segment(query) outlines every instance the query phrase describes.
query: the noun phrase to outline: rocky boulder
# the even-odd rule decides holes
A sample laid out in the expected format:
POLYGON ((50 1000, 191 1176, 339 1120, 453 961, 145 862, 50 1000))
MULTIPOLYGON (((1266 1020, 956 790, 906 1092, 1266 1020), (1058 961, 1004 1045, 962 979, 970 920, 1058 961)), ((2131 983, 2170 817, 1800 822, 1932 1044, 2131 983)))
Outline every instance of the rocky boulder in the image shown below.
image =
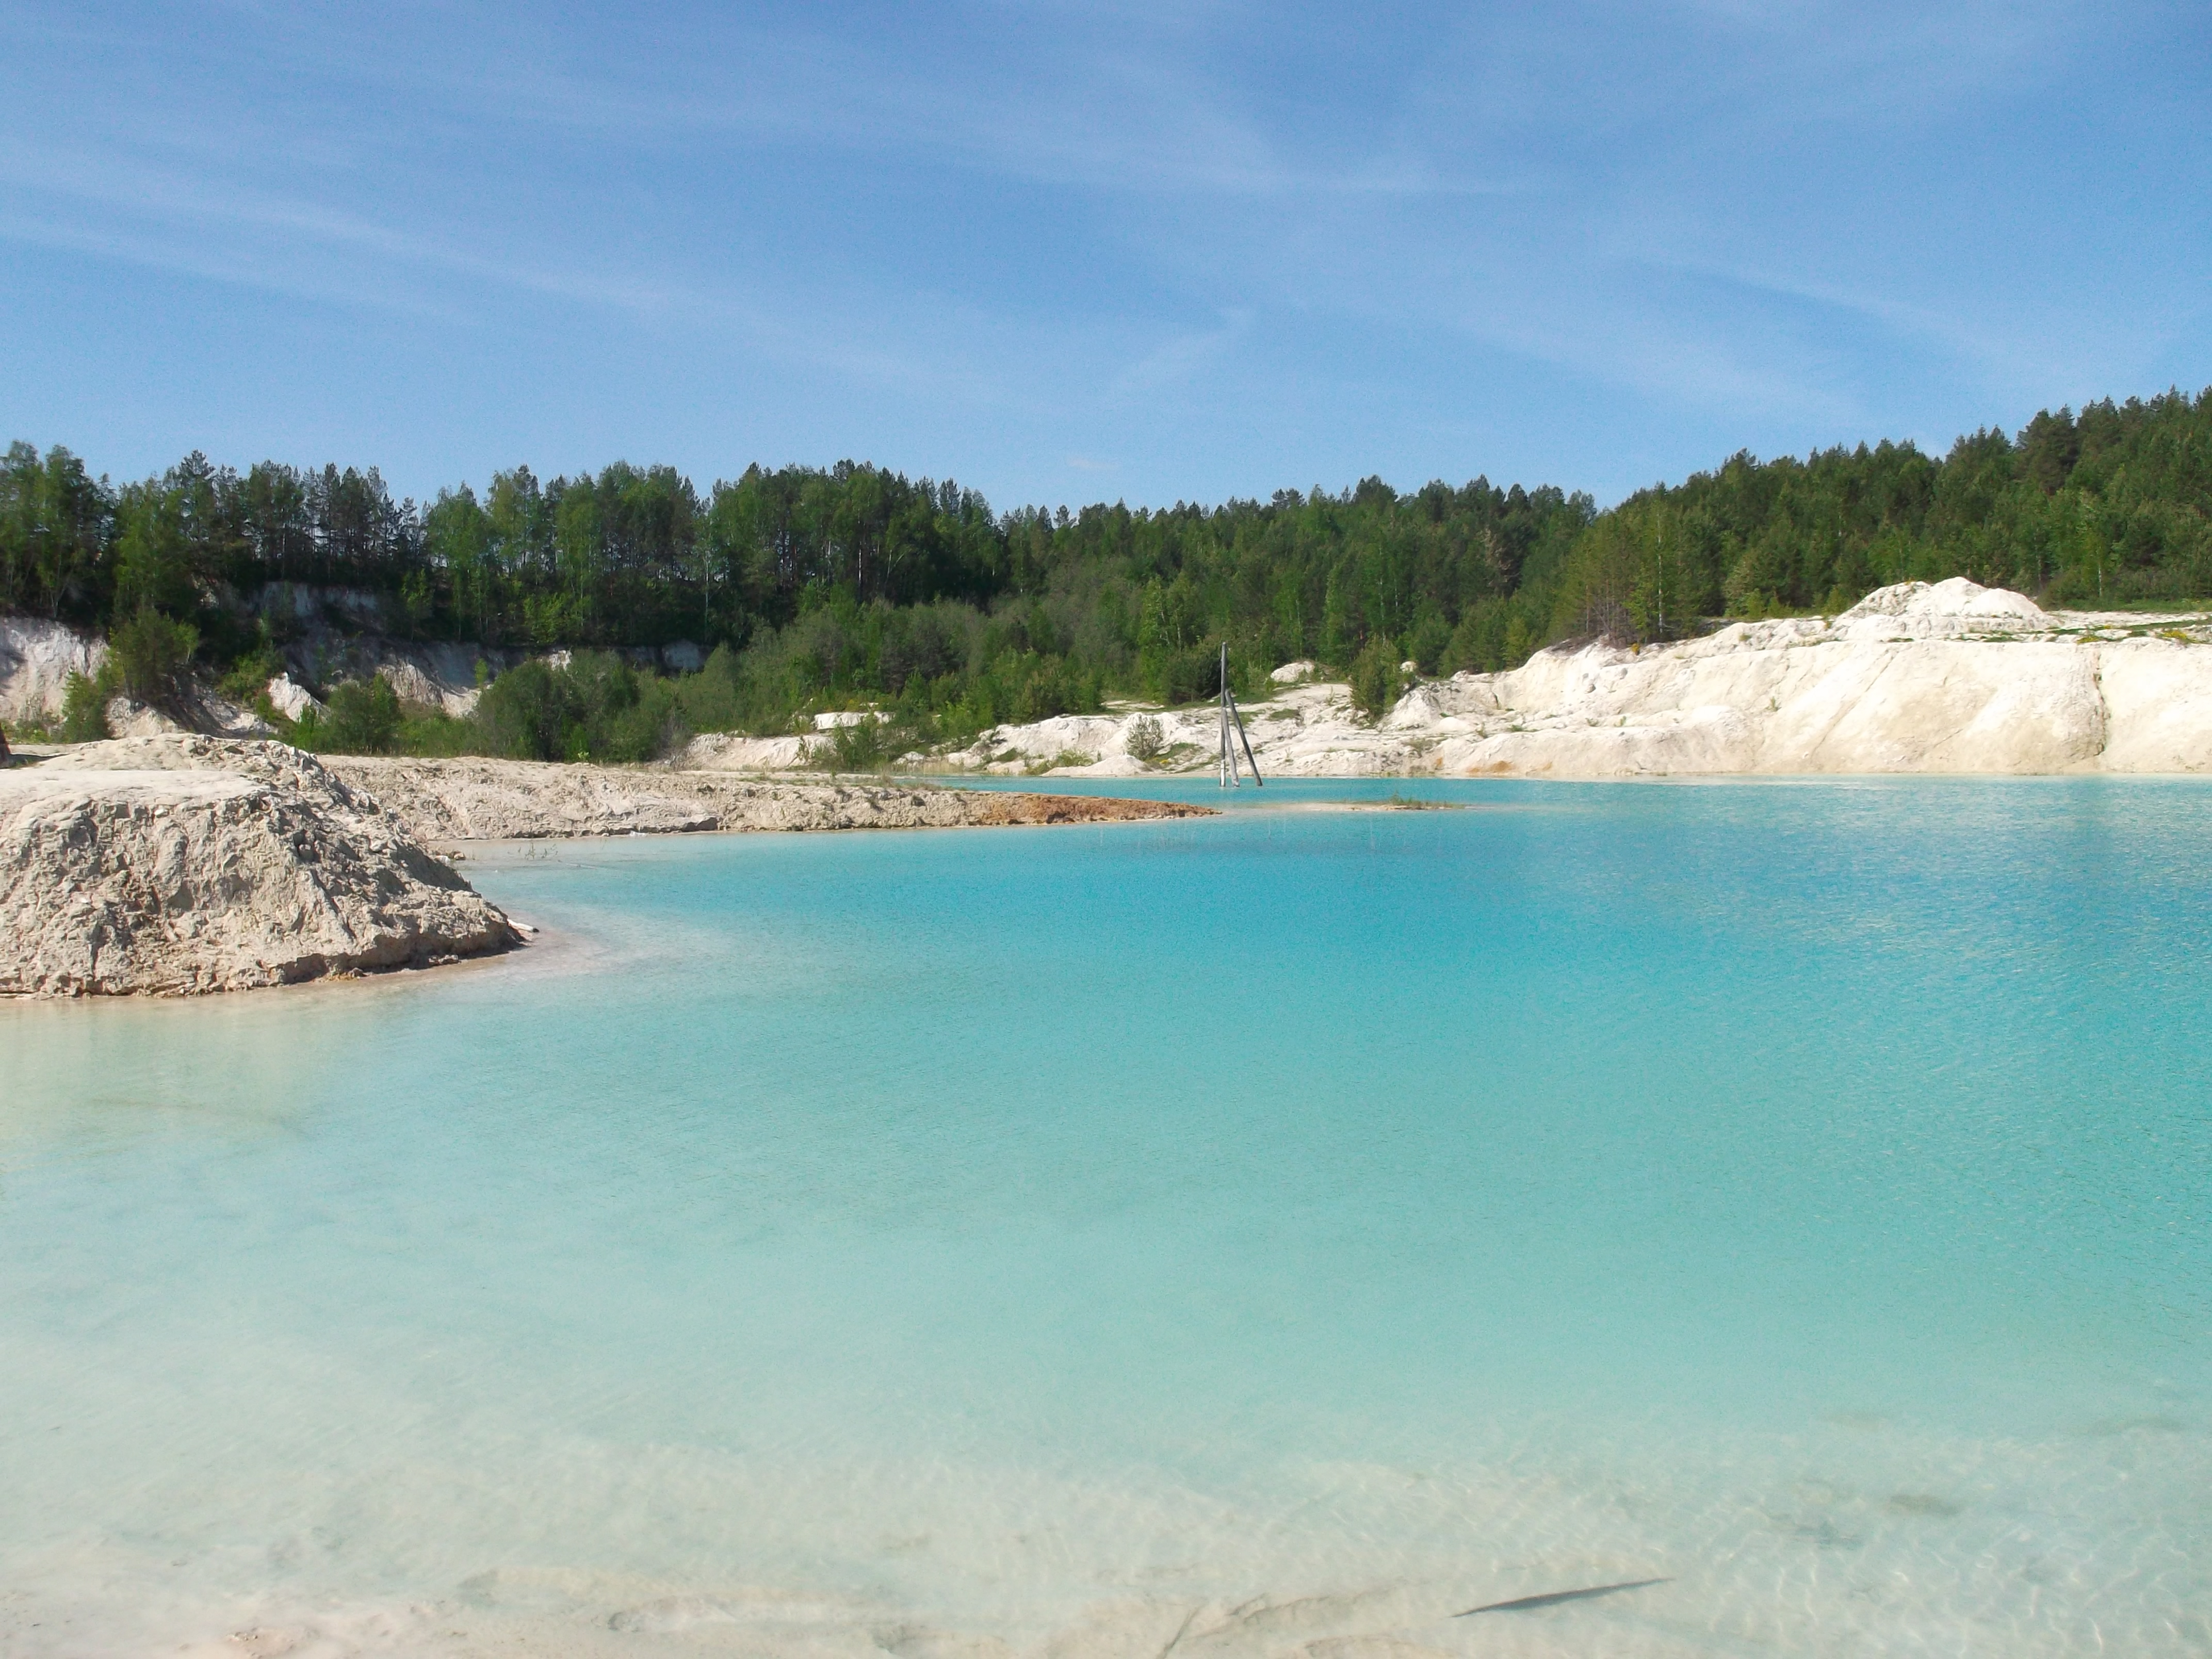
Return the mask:
POLYGON ((194 994, 294 982, 321 976, 435 963, 510 948, 520 936, 503 915, 417 843, 372 797, 333 776, 313 758, 281 744, 174 734, 88 744, 46 763, 0 773, 0 994, 194 994))

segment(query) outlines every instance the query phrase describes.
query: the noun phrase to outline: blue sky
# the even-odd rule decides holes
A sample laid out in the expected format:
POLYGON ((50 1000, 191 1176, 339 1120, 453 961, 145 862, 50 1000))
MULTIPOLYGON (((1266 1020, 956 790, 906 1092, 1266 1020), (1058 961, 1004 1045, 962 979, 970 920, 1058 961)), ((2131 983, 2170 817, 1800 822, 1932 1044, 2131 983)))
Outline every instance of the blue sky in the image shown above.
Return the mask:
POLYGON ((2212 15, 2203 5, 1865 0, 1313 8, 1227 4, 699 7, 143 5, 4 0, 0 67, 0 437, 67 445, 116 477, 153 472, 194 447, 220 459, 373 462, 411 495, 525 460, 545 476, 623 459, 674 462, 703 485, 747 464, 860 459, 980 487, 996 504, 1215 500, 1358 479, 1556 482, 1607 500, 1750 448, 1762 455, 1894 434, 1937 448, 1984 422, 2016 428, 2039 406, 2212 382, 2212 15))

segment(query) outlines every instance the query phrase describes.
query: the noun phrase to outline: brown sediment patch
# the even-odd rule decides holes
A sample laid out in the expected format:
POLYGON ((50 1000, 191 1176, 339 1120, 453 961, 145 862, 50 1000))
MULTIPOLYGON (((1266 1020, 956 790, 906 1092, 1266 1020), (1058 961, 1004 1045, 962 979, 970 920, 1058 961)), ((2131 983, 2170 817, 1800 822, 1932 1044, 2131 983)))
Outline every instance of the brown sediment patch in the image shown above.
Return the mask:
POLYGON ((1887 1501, 1887 1508, 1899 1514, 1930 1518, 1952 1518, 1962 1514, 1962 1505, 1933 1494, 1901 1492, 1892 1495, 1887 1501))
POLYGON ((973 805, 964 822, 981 826, 1077 823, 1167 819, 1219 816, 1218 809, 1191 804, 1130 798, 1039 794, 1024 792, 962 792, 973 805))

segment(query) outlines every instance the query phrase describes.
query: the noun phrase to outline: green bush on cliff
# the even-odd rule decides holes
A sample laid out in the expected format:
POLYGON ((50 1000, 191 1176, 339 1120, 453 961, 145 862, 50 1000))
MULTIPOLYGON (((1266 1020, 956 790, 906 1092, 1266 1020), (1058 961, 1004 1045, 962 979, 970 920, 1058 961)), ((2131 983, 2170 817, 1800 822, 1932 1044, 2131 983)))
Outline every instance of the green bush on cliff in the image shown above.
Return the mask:
POLYGON ((186 686, 191 657, 199 641, 197 629, 149 608, 143 608, 112 630, 109 640, 110 658, 124 693, 137 702, 155 706, 173 702, 186 686))
POLYGON ((104 740, 112 735, 105 711, 111 692, 104 684, 106 672, 97 680, 72 670, 65 678, 60 736, 63 742, 77 743, 104 740))
POLYGON ((264 696, 269 682, 286 671, 283 658, 266 639, 233 661, 219 680, 217 688, 222 695, 243 705, 252 706, 258 697, 264 696))
POLYGON ((1369 642, 1354 662, 1351 678, 1351 690, 1355 706, 1370 721, 1378 720, 1395 704, 1402 688, 1402 671, 1396 647, 1387 636, 1379 635, 1369 642))
POLYGON ((834 729, 827 744, 817 745, 811 753, 813 765, 842 774, 887 769, 900 756, 926 742, 911 726, 893 720, 872 717, 834 729))

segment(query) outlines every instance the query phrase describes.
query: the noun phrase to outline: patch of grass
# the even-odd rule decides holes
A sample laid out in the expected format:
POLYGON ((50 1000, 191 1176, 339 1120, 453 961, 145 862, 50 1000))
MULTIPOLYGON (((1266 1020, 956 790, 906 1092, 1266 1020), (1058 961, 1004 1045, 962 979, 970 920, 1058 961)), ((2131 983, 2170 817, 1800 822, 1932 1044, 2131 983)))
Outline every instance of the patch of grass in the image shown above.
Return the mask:
POLYGON ((1025 775, 1031 776, 1043 775, 1059 768, 1085 767, 1095 763, 1099 757, 1096 755, 1073 750, 1063 750, 1053 757, 1030 763, 1024 768, 1025 775))
POLYGON ((2212 599, 2189 598, 2185 599, 2114 599, 2093 605, 2069 605, 2065 608, 2116 613, 2146 613, 2212 616, 2212 599))
POLYGON ((448 714, 442 709, 404 703, 394 747, 398 752, 407 755, 438 758, 449 758, 481 751, 481 732, 473 721, 448 714))

